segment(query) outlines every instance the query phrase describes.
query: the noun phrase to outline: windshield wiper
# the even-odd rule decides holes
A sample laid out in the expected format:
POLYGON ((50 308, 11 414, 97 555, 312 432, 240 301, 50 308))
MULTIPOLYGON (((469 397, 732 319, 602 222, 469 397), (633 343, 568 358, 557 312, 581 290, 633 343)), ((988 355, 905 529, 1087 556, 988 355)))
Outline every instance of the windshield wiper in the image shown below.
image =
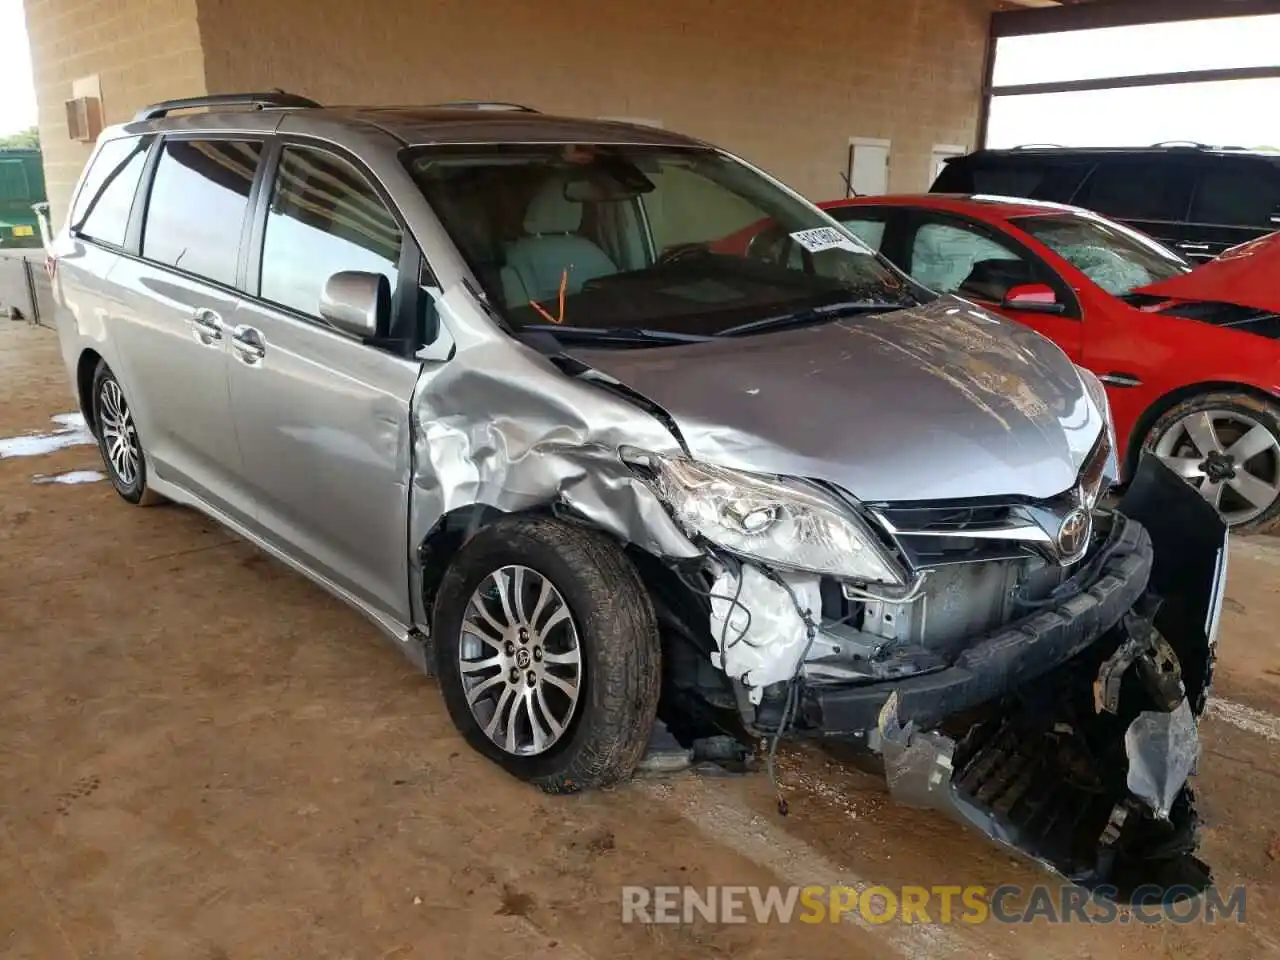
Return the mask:
POLYGON ((849 301, 818 306, 758 320, 730 328, 719 333, 717 337, 732 337, 834 320, 843 315, 853 313, 864 313, 887 312, 906 308, 908 304, 862 301, 849 301))
POLYGON ((610 341, 631 343, 674 344, 702 343, 714 339, 709 336, 639 328, 593 328, 546 324, 526 325, 520 328, 521 332, 546 333, 563 340, 573 339, 610 341))

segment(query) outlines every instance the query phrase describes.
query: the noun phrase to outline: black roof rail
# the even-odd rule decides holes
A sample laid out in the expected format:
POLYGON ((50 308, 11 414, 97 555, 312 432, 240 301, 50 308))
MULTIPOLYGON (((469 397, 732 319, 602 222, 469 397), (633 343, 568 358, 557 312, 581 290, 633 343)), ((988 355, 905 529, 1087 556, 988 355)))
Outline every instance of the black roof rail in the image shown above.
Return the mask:
POLYGON ((321 104, 309 98, 279 90, 274 91, 218 94, 162 101, 143 108, 135 114, 134 120, 148 120, 165 117, 171 112, 179 110, 231 106, 251 106, 257 109, 272 108, 319 108, 321 104))
POLYGON ((1019 145, 1011 149, 1018 150, 1047 149, 1065 149, 1064 145, 1049 143, 1033 143, 1019 145))
POLYGON ((1152 145, 1153 148, 1184 148, 1200 150, 1207 150, 1211 148, 1206 145, 1198 142, 1186 140, 1171 140, 1169 141, 1163 141, 1152 145))
POLYGON ((540 113, 534 108, 520 104, 502 101, 474 100, 456 100, 424 105, 430 108, 455 109, 470 109, 540 113))

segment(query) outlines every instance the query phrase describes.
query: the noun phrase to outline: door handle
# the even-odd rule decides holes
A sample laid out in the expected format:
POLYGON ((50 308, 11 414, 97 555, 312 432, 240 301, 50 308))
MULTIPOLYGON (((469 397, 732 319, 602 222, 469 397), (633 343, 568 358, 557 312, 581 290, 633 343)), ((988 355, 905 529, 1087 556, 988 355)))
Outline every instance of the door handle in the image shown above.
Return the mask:
POLYGON ((231 341, 232 346, 243 361, 248 364, 255 364, 265 356, 266 348, 266 342, 260 330, 247 325, 238 325, 233 329, 231 341))
POLYGON ((196 338, 203 344, 207 346, 221 341, 223 337, 223 324, 221 318, 215 311, 205 308, 201 308, 194 311, 191 321, 196 338))

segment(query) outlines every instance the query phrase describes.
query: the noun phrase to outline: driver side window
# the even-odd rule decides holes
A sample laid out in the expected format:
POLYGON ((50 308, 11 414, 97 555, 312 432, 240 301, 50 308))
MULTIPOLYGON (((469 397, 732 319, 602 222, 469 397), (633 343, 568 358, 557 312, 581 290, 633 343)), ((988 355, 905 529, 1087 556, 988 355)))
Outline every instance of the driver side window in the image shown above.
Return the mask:
POLYGON ((957 224, 934 222, 921 225, 916 232, 910 252, 908 271, 914 279, 936 292, 999 303, 1011 288, 1036 281, 1034 265, 1025 258, 977 231, 957 224))

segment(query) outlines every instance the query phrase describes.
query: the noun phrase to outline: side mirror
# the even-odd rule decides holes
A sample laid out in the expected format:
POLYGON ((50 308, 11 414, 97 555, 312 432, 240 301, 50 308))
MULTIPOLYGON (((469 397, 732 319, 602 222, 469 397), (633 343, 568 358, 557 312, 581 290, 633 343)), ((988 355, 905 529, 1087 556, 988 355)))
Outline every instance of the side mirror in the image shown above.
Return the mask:
POLYGON ((1023 284, 1011 288, 1006 294, 1001 304, 1002 308, 1014 311, 1030 313, 1061 314, 1065 312, 1065 306, 1059 302, 1055 291, 1047 284, 1023 284))
POLYGON ((390 315, 390 285, 386 277, 380 274, 360 271, 344 271, 333 274, 326 282, 321 295, 319 310, 321 317, 337 330, 361 339, 379 336, 387 327, 390 315))

